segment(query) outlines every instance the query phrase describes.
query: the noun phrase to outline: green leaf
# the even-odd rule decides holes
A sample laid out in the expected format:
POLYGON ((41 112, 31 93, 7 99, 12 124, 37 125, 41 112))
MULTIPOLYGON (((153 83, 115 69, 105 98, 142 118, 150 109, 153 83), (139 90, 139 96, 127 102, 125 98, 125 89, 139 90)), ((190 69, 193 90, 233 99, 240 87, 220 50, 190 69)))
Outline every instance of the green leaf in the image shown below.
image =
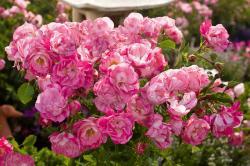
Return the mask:
POLYGON ((211 56, 210 57, 212 61, 215 61, 217 59, 218 55, 214 53, 209 55, 211 56))
POLYGON ((171 40, 165 40, 159 43, 159 47, 163 49, 175 49, 176 45, 175 42, 174 42, 171 40))
POLYGON ((84 160, 85 160, 89 162, 94 164, 95 166, 96 162, 93 156, 94 155, 85 155, 83 156, 84 160))
POLYGON ((238 84, 240 83, 236 81, 231 81, 229 82, 227 87, 230 88, 232 88, 238 84))
POLYGON ((34 89, 30 84, 26 83, 23 84, 18 88, 17 95, 20 101, 24 104, 26 104, 32 100, 34 93, 34 89))
POLYGON ((192 153, 196 153, 200 151, 200 148, 196 146, 192 146, 192 153))
POLYGON ((231 97, 225 93, 214 93, 216 94, 211 94, 213 95, 209 96, 209 100, 210 99, 224 103, 232 103, 233 102, 231 97))
POLYGON ((18 150, 19 149, 19 145, 18 144, 14 138, 10 138, 12 139, 9 139, 9 141, 12 145, 14 148, 14 150, 18 150))
POLYGON ((27 136, 23 142, 23 146, 33 146, 35 144, 37 137, 34 135, 29 135, 28 138, 27 136))

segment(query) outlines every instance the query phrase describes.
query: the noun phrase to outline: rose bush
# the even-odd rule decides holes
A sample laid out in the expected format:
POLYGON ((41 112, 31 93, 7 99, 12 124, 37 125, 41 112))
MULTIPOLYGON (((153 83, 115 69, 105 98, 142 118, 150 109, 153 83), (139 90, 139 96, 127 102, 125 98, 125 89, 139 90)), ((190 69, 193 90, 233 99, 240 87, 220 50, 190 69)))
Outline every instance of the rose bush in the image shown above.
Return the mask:
POLYGON ((39 91, 35 106, 39 113, 40 121, 44 126, 57 130, 49 136, 53 151, 71 158, 75 158, 88 153, 92 150, 98 152, 107 144, 130 144, 135 141, 144 147, 138 147, 141 154, 149 143, 152 148, 151 141, 160 149, 168 149, 175 144, 176 138, 192 145, 199 145, 203 143, 211 132, 215 137, 227 137, 232 145, 239 145, 242 141, 238 137, 236 131, 240 130, 243 119, 243 113, 240 108, 239 98, 242 94, 242 85, 233 86, 229 84, 225 85, 218 78, 223 68, 222 63, 215 60, 212 55, 217 51, 222 51, 228 47, 228 31, 221 25, 212 26, 211 22, 205 21, 200 28, 202 38, 200 47, 196 49, 191 48, 183 42, 183 34, 177 27, 174 19, 167 17, 147 18, 138 13, 131 13, 124 21, 122 25, 115 27, 111 19, 104 17, 92 21, 86 20, 80 23, 51 23, 38 28, 28 22, 17 28, 13 36, 13 41, 6 48, 9 60, 13 61, 17 69, 25 72, 27 81, 37 83, 39 91), (219 70, 213 74, 213 68, 219 70), (206 55, 211 55, 209 59, 206 55))

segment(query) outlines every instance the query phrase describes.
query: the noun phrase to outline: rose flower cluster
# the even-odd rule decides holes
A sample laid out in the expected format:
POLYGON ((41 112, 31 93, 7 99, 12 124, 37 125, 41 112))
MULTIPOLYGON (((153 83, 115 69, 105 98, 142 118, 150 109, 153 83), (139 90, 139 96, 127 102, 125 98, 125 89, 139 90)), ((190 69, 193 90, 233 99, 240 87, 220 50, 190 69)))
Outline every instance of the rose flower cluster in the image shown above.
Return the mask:
MULTIPOLYGON (((14 61, 17 69, 26 71, 26 79, 31 80, 35 79, 41 92, 37 98, 35 107, 39 111, 42 123, 64 124, 61 130, 52 134, 49 138, 54 152, 73 158, 78 156, 86 151, 97 148, 111 139, 114 144, 127 144, 133 136, 133 131, 136 123, 147 129, 145 135, 154 142, 156 146, 162 149, 169 147, 173 140, 174 135, 181 137, 187 144, 200 145, 210 132, 217 137, 232 135, 234 128, 240 125, 243 116, 237 103, 231 107, 222 107, 217 113, 209 114, 196 114, 193 110, 199 103, 198 96, 202 89, 210 84, 209 76, 205 70, 195 65, 174 69, 165 70, 168 64, 167 59, 158 46, 158 40, 163 35, 177 44, 182 42, 182 34, 175 24, 175 20, 168 17, 147 18, 138 13, 131 13, 120 26, 114 28, 114 23, 107 17, 99 18, 93 21, 87 20, 80 23, 71 22, 61 23, 51 23, 38 29, 31 24, 26 23, 18 28, 14 33, 13 40, 6 49, 9 60, 14 61), (94 96, 91 102, 95 104, 96 110, 90 111, 80 119, 75 122, 68 121, 81 109, 82 101, 89 97, 90 92, 94 96), (164 108, 169 120, 165 121, 163 116, 155 108, 160 106, 164 108)), ((218 33, 213 33, 215 28, 208 26, 203 32, 208 47, 224 48, 228 38, 218 33), (218 40, 217 47, 213 44, 218 40)))
POLYGON ((42 24, 43 19, 41 15, 37 15, 32 12, 27 10, 27 7, 30 3, 30 1, 26 0, 11 0, 9 1, 13 3, 13 6, 11 8, 5 9, 5 8, 0 6, 0 17, 4 18, 8 18, 16 16, 18 14, 22 14, 24 16, 24 20, 37 26, 41 26, 42 24))
POLYGON ((31 156, 27 155, 22 155, 24 154, 17 153, 12 150, 14 149, 13 147, 8 141, 5 137, 1 137, 3 138, 0 138, 0 165, 2 166, 19 165, 31 166, 35 166, 34 161, 31 156))

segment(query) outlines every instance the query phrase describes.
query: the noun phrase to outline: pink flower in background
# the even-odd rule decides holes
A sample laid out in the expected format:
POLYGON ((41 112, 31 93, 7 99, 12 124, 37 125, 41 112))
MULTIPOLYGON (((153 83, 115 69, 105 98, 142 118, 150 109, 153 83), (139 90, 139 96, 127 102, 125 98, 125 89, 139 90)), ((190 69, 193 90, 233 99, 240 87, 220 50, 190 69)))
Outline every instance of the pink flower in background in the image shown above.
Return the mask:
POLYGON ((7 153, 0 162, 0 165, 7 166, 35 166, 34 160, 33 160, 31 156, 27 155, 23 155, 18 153, 13 152, 11 153, 7 153))
POLYGON ((63 95, 60 89, 56 88, 49 88, 47 89, 38 95, 37 100, 35 106, 36 108, 40 113, 43 118, 54 121, 55 122, 61 122, 67 118, 69 116, 70 112, 67 108, 66 110, 67 102, 66 98, 63 95))
POLYGON ((197 118, 196 115, 192 115, 187 122, 187 124, 185 125, 182 137, 183 140, 187 143, 195 146, 201 144, 203 140, 207 137, 208 132, 210 131, 210 127, 208 123, 205 120, 197 118))
POLYGON ((210 20, 207 20, 203 22, 200 27, 200 31, 201 35, 205 38, 206 44, 207 46, 212 48, 217 51, 223 51, 227 48, 229 44, 229 39, 228 41, 229 35, 227 31, 223 26, 224 25, 219 24, 213 27, 210 20))
POLYGON ((217 137, 228 136, 229 136, 233 133, 233 129, 236 127, 238 127, 241 123, 243 119, 243 113, 239 111, 240 105, 239 101, 238 103, 234 103, 233 106, 229 107, 222 107, 222 108, 219 113, 211 115, 210 120, 211 118, 211 127, 213 135, 217 137))
POLYGON ((167 148, 168 147, 172 144, 172 134, 170 126, 168 124, 161 122, 163 121, 159 119, 159 120, 154 121, 152 125, 148 130, 146 133, 146 137, 147 136, 155 143, 158 148, 163 149, 167 148))
POLYGON ((147 149, 147 144, 145 143, 139 142, 138 144, 137 142, 135 149, 136 153, 140 155, 144 154, 146 147, 147 149))
POLYGON ((81 153, 80 147, 79 143, 77 139, 74 135, 65 132, 59 133, 55 132, 57 133, 52 133, 49 137, 51 143, 51 147, 52 151, 56 153, 57 154, 61 154, 66 156, 70 158, 74 158, 79 156, 81 153))
POLYGON ((244 140, 244 135, 243 131, 239 131, 241 132, 234 132, 231 136, 230 134, 229 140, 229 144, 230 144, 237 147, 242 145, 244 140))
POLYGON ((5 154, 13 152, 13 147, 8 141, 5 137, 1 137, 3 138, 0 138, 0 162, 2 158, 5 154))
POLYGON ((3 70, 5 67, 5 60, 4 59, 0 59, 0 70, 3 70))
POLYGON ((180 9, 185 13, 191 13, 193 10, 192 6, 188 3, 182 2, 180 2, 177 4, 180 9))
POLYGON ((98 125, 97 123, 97 119, 90 117, 91 118, 84 119, 77 122, 73 125, 73 132, 79 140, 82 152, 83 151, 90 150, 90 149, 94 149, 98 148, 101 144, 105 143, 107 139, 107 136, 98 125))
POLYGON ((233 89, 234 92, 236 97, 238 97, 243 94, 244 94, 245 90, 245 88, 243 83, 239 83, 241 84, 236 85, 233 89))
POLYGON ((204 0, 206 4, 213 4, 213 5, 217 3, 219 1, 217 0, 204 0))
POLYGON ((119 114, 114 114, 110 116, 105 117, 105 116, 98 119, 98 124, 100 127, 102 132, 110 136, 111 140, 116 144, 125 144, 131 139, 133 134, 132 129, 133 131, 134 123, 133 118, 129 115, 125 113, 121 113, 119 114))

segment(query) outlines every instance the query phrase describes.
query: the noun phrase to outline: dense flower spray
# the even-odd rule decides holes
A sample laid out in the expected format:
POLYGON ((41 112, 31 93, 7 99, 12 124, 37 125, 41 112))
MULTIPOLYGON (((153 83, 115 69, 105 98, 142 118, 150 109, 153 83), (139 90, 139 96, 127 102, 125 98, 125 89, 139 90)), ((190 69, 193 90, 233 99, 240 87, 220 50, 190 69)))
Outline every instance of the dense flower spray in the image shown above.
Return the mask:
MULTIPOLYGON (((227 136, 234 142, 232 130, 240 125, 243 116, 239 109, 239 103, 235 103, 232 107, 221 107, 221 103, 215 105, 217 109, 208 107, 209 99, 204 88, 211 93, 218 93, 220 81, 212 82, 206 70, 196 65, 184 66, 177 68, 165 70, 168 66, 168 59, 159 43, 164 38, 176 45, 182 44, 183 34, 176 26, 175 20, 166 16, 154 18, 143 17, 140 13, 131 13, 120 26, 116 27, 111 19, 106 17, 98 18, 94 21, 86 20, 80 23, 71 22, 59 23, 51 23, 38 28, 31 24, 26 23, 18 28, 13 35, 13 41, 5 48, 8 55, 8 59, 14 62, 17 69, 26 71, 28 81, 36 80, 40 91, 35 106, 40 114, 41 122, 47 125, 60 125, 61 130, 52 134, 49 138, 54 152, 73 158, 86 151, 95 149, 99 147, 110 139, 114 144, 126 144, 132 139, 134 130, 138 124, 145 128, 145 136, 161 149, 169 147, 174 140, 174 135, 178 136, 188 144, 197 145, 202 143, 210 132, 216 137, 227 136), (93 105, 90 110, 85 105, 93 105), (205 105, 208 110, 204 110, 205 105)), ((228 42, 228 35, 222 25, 214 26, 206 22, 201 26, 201 33, 207 43, 203 47, 219 50, 226 49, 228 42)), ((139 153, 143 153, 145 147, 138 144, 139 153)), ((235 88, 235 93, 240 94, 242 90, 241 86, 235 88)), ((234 93, 232 88, 230 92, 234 93)))

